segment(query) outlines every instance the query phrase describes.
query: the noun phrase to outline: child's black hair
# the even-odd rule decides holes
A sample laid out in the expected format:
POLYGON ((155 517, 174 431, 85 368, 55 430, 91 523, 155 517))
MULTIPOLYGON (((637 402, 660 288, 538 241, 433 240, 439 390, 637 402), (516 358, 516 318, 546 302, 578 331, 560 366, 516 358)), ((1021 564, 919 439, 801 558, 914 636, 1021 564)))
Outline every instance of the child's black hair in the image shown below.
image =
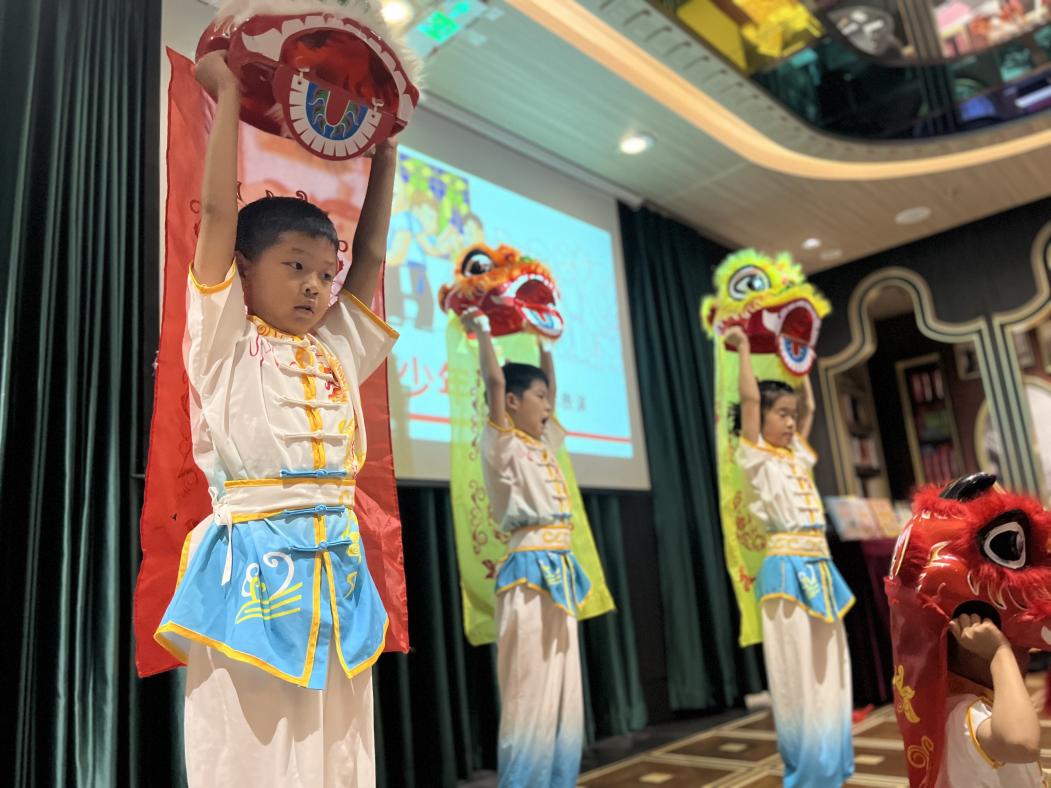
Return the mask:
POLYGON ((534 365, 512 362, 508 362, 503 365, 503 370, 505 381, 505 393, 512 393, 519 397, 523 396, 525 391, 530 388, 535 381, 542 381, 545 385, 549 385, 549 381, 543 370, 534 365))
MULTIPOLYGON (((786 383, 776 380, 765 380, 758 383, 760 398, 760 426, 766 413, 780 397, 787 395, 797 396, 797 392, 793 387, 786 383)), ((740 434, 741 426, 740 404, 733 404, 730 409, 731 426, 733 434, 740 434)))
POLYGON ((284 232, 299 232, 309 236, 327 239, 338 249, 339 241, 334 225, 328 215, 318 207, 307 201, 299 198, 274 196, 261 198, 246 205, 239 211, 236 232, 235 249, 251 261, 256 260, 261 253, 278 242, 284 232))

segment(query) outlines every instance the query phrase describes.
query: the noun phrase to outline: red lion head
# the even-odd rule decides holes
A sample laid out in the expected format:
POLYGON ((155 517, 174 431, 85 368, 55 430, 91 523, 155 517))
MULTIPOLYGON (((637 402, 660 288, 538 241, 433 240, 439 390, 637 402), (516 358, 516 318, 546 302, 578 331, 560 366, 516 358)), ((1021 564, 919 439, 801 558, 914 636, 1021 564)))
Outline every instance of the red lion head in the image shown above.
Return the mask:
POLYGON ((503 336, 527 330, 549 339, 556 339, 562 335, 564 321, 557 307, 558 291, 549 269, 537 260, 522 256, 513 248, 503 245, 495 250, 483 245, 474 245, 463 252, 454 283, 441 286, 438 297, 441 308, 459 315, 469 308, 478 308, 489 318, 492 336, 503 336))
POLYGON ((935 786, 944 755, 947 691, 947 641, 949 620, 965 605, 971 613, 976 606, 998 620, 1005 637, 1016 647, 1048 650, 1051 646, 1051 515, 1035 499, 1003 491, 992 475, 980 473, 958 479, 940 491, 930 487, 915 495, 913 515, 898 539, 885 585, 890 605, 895 674, 893 680, 898 723, 904 737, 911 786, 935 786))
POLYGON ((197 60, 212 51, 225 51, 228 65, 242 83, 242 119, 261 130, 291 138, 317 156, 334 161, 359 156, 383 140, 400 132, 406 125, 418 101, 418 63, 411 53, 401 48, 378 14, 369 12, 367 6, 346 7, 321 1, 292 3, 267 0, 234 0, 221 7, 217 20, 202 34, 197 51, 197 60))

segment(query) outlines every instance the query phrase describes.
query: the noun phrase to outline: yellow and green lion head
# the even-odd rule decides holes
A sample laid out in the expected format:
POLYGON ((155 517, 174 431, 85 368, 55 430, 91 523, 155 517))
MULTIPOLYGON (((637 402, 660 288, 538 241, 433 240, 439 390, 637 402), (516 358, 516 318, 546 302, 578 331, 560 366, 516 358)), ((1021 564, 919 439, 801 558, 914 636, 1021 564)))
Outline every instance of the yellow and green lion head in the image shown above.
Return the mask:
POLYGON ((701 305, 701 322, 710 336, 721 337, 730 327, 740 326, 748 336, 753 353, 776 353, 787 371, 799 377, 808 373, 816 357, 815 348, 822 320, 830 311, 830 304, 819 291, 807 282, 801 267, 785 252, 773 258, 748 248, 728 256, 716 269, 713 276, 714 294, 704 298, 701 305))

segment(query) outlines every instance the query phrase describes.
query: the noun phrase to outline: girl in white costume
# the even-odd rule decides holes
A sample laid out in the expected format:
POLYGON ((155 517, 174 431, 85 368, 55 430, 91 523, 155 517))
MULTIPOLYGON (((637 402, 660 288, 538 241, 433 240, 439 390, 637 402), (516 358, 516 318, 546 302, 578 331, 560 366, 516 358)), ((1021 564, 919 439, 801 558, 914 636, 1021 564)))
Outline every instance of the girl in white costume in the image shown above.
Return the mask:
POLYGON ((813 482, 812 469, 818 457, 806 442, 814 416, 809 381, 804 381, 802 398, 785 383, 756 380, 751 363, 749 341, 743 330, 735 326, 726 333, 726 343, 737 348, 740 358, 740 443, 736 457, 751 484, 754 497, 750 509, 769 531, 767 554, 754 587, 761 603, 764 655, 781 756, 785 766, 784 785, 788 788, 826 788, 841 785, 853 774, 851 670, 844 627, 841 620, 855 599, 829 557, 822 502, 813 482))

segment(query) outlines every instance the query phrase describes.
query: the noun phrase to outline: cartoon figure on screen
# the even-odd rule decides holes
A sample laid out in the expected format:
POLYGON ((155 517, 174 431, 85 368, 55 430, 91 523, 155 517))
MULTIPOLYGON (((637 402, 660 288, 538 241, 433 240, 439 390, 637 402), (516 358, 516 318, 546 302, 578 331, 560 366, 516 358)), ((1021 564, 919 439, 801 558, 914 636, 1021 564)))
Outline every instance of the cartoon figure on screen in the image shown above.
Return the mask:
POLYGON ((967 786, 1027 788, 1045 785, 1039 760, 1041 727, 1024 680, 1031 650, 1051 649, 1051 516, 1037 500, 1003 490, 992 475, 980 473, 957 479, 941 490, 932 486, 918 492, 913 501, 913 515, 898 538, 885 586, 890 604, 896 714, 906 747, 910 785, 932 787, 967 786))
POLYGON ((577 622, 614 609, 564 441, 567 434, 555 415, 556 378, 551 337, 561 335, 563 326, 557 307, 557 288, 547 267, 505 246, 496 251, 476 246, 463 253, 452 283, 441 288, 441 306, 448 311, 449 385, 452 431, 451 455, 453 512, 464 605, 464 628, 471 644, 497 641, 499 684, 503 701, 499 737, 500 785, 506 788, 575 786, 583 741, 583 717, 577 622))
POLYGON ((371 667, 384 648, 389 620, 369 565, 382 556, 367 555, 355 511, 356 481, 367 451, 360 386, 383 362, 398 335, 370 309, 382 269, 397 159, 396 139, 388 136, 376 146, 343 288, 336 295, 332 288, 340 269, 339 240, 330 217, 305 199, 267 196, 238 209, 238 118, 243 90, 220 51, 198 61, 196 78, 217 101, 204 164, 201 223, 186 294, 185 372, 188 378, 194 459, 208 481, 213 513, 186 537, 178 584, 155 635, 156 640, 187 665, 185 711, 187 780, 190 786, 250 784, 302 786, 375 785, 371 667))
POLYGON ((400 320, 406 317, 405 301, 415 303, 414 329, 430 332, 434 330, 435 300, 432 284, 433 277, 443 277, 462 246, 462 238, 456 224, 463 222, 469 199, 467 183, 461 176, 442 170, 414 157, 402 154, 395 189, 395 208, 392 215, 387 261, 393 280, 387 288, 390 317, 400 320), (407 279, 403 279, 401 271, 406 271, 407 279))
POLYGON ((757 381, 752 364, 751 338, 739 324, 726 327, 723 341, 737 352, 739 402, 733 413, 740 436, 735 458, 750 487, 745 491, 749 509, 767 530, 766 554, 753 589, 761 610, 764 658, 781 756, 785 766, 784 785, 790 788, 840 786, 853 774, 851 669, 843 618, 855 599, 830 558, 823 507, 811 473, 817 457, 806 441, 813 421, 813 398, 807 377, 798 390, 778 380, 757 381))
POLYGON ((473 213, 465 215, 464 222, 463 232, 461 240, 461 248, 467 248, 486 245, 484 225, 480 217, 473 213))

